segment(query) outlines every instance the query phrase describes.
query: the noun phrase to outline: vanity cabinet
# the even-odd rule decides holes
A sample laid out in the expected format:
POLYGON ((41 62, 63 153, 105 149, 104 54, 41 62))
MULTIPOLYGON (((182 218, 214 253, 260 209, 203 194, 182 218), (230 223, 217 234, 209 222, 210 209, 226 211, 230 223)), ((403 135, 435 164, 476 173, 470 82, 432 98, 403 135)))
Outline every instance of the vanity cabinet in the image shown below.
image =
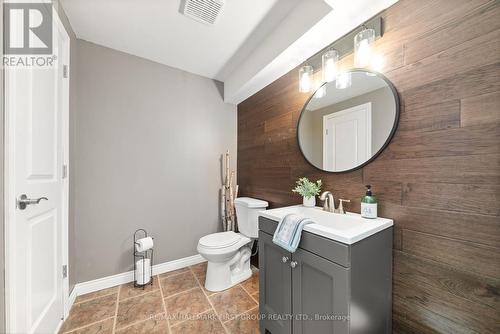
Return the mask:
POLYGON ((260 312, 261 316, 260 327, 261 333, 280 334, 297 334, 348 333, 352 334, 373 333, 391 333, 392 239, 392 227, 381 231, 367 238, 350 245, 344 244, 303 230, 300 244, 296 252, 290 253, 273 243, 272 238, 278 222, 264 217, 259 217, 260 312))
MULTIPOLYGON (((272 241, 272 236, 261 231, 259 233, 259 270, 260 274, 259 281, 259 297, 260 313, 267 315, 261 319, 261 324, 265 324, 264 328, 273 333, 291 333, 291 320, 289 316, 292 312, 292 285, 291 268, 288 261, 291 257, 291 253, 276 245, 272 241)), ((261 326, 261 334, 265 332, 261 326)))

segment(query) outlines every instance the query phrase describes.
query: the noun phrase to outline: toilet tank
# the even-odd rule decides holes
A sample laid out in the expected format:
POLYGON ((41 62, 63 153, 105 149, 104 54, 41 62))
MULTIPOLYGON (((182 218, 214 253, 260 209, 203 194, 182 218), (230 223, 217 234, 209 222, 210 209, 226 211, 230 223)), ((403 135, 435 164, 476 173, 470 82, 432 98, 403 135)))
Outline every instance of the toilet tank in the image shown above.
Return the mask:
POLYGON ((261 200, 248 197, 239 197, 234 200, 236 212, 238 228, 240 233, 250 238, 258 238, 258 220, 259 212, 266 209, 268 206, 268 202, 261 200))

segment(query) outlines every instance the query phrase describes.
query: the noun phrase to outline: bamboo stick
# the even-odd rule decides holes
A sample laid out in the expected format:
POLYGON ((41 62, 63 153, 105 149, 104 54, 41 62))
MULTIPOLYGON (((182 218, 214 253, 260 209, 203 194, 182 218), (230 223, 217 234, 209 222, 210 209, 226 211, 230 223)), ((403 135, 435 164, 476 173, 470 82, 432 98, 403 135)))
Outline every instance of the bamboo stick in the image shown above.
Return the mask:
POLYGON ((235 180, 235 171, 230 171, 230 155, 228 149, 225 154, 224 164, 223 168, 224 168, 225 175, 223 175, 224 182, 221 191, 221 216, 223 228, 224 231, 232 231, 236 230, 236 219, 234 201, 237 197, 238 189, 238 185, 234 186, 235 180))

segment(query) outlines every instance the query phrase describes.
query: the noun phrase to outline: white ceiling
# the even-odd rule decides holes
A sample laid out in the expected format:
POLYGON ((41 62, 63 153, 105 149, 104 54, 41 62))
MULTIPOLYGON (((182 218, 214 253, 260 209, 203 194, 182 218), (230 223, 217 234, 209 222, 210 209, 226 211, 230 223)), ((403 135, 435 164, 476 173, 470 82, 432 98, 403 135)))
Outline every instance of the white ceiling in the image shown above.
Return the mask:
POLYGON ((183 15, 179 12, 181 0, 62 0, 63 6, 74 30, 78 38, 152 60, 167 65, 210 78, 216 78, 226 63, 255 29, 267 13, 279 2, 288 2, 284 0, 227 0, 218 22, 212 26, 198 22, 183 15))
POLYGON ((398 0, 226 0, 223 11, 215 25, 211 26, 190 19, 180 13, 181 0, 62 0, 63 7, 78 38, 203 76, 224 82, 224 100, 231 103, 239 103, 290 70, 321 49, 398 0))

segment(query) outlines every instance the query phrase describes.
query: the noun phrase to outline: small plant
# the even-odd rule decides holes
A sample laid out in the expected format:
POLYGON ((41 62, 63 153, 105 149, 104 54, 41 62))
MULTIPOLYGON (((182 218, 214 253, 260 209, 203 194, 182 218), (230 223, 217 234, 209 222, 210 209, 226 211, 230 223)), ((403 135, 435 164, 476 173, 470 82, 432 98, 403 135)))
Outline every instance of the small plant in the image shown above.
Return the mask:
POLYGON ((304 197, 304 198, 308 199, 315 196, 319 194, 321 190, 322 182, 321 180, 317 180, 316 183, 312 182, 305 177, 301 177, 296 183, 296 187, 292 190, 292 192, 297 193, 304 197))

